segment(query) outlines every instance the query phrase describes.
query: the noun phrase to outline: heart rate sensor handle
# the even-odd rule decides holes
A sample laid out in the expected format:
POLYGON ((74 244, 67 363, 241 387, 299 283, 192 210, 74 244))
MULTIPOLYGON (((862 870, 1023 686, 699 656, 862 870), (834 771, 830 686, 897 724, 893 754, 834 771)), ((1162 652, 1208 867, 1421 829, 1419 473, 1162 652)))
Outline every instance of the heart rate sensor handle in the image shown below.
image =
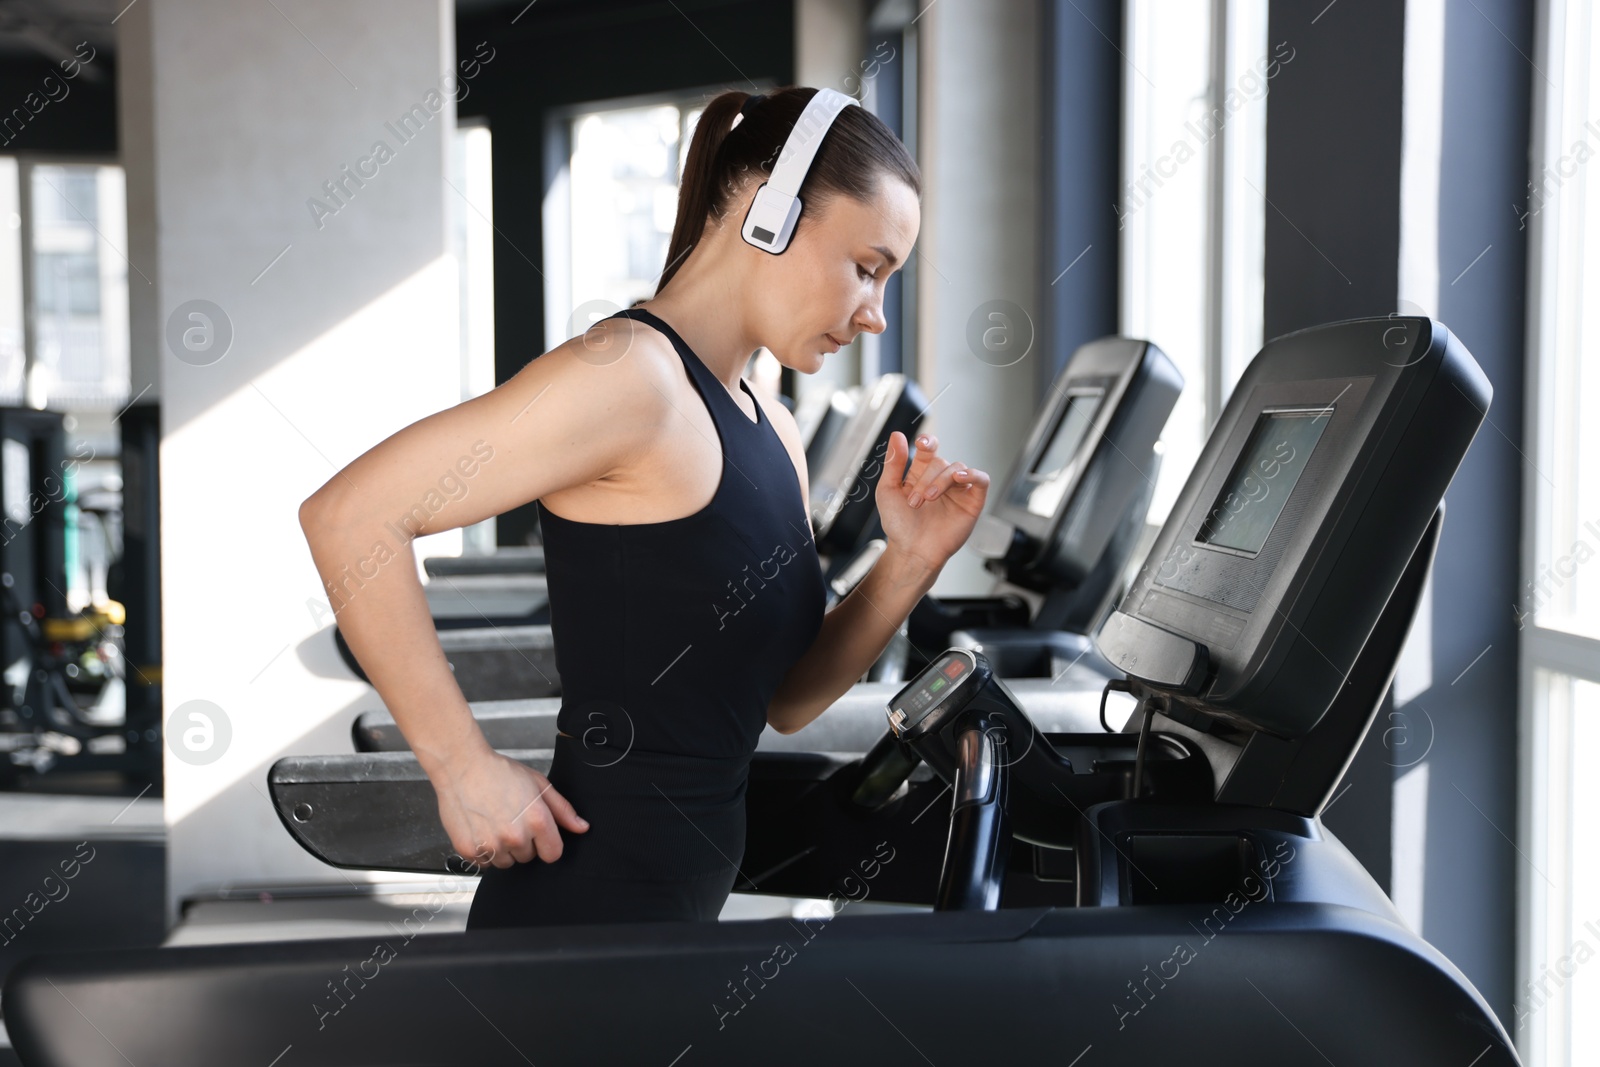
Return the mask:
POLYGON ((771 175, 758 189, 741 228, 741 234, 748 243, 769 253, 780 254, 787 248, 803 206, 798 194, 824 138, 837 116, 845 107, 859 104, 853 97, 829 88, 821 88, 811 98, 782 147, 771 175))

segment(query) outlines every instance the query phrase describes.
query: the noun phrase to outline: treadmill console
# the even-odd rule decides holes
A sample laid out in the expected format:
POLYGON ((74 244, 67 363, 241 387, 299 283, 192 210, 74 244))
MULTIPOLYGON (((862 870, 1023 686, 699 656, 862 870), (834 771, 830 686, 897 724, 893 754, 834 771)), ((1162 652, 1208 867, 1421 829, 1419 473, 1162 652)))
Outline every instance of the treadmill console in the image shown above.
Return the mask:
POLYGON ((1188 707, 1286 738, 1302 737, 1315 726, 1336 696, 1487 411, 1491 385, 1468 352, 1444 326, 1427 318, 1386 318, 1343 321, 1270 340, 1245 371, 1134 584, 1095 638, 1109 662, 1180 708, 1188 707))
POLYGON ((919 387, 904 375, 890 372, 862 390, 856 409, 840 427, 833 445, 811 475, 810 495, 812 518, 818 551, 825 556, 855 550, 876 515, 875 491, 890 433, 898 429, 912 442, 927 406, 919 387))
POLYGON ((937 732, 956 714, 966 707, 980 684, 974 652, 953 647, 939 657, 898 692, 888 705, 889 727, 896 737, 903 741, 912 741, 937 732))
POLYGON ((1048 399, 993 506, 975 528, 971 546, 989 559, 988 568, 1015 583, 1041 590, 1079 583, 1102 561, 1112 540, 1135 510, 1141 524, 1155 476, 1153 451, 1184 382, 1171 359, 1150 342, 1112 336, 1081 345, 1052 385, 1048 399))

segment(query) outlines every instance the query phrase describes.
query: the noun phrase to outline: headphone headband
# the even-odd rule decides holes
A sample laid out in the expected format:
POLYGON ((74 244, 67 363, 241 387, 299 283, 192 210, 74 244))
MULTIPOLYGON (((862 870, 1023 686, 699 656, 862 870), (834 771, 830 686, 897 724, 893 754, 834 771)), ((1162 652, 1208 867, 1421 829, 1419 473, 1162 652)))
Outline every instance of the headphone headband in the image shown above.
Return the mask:
POLYGON ((744 239, 754 246, 776 255, 786 249, 803 206, 797 194, 829 129, 845 107, 859 104, 854 98, 830 88, 820 88, 810 99, 780 151, 770 178, 758 190, 741 229, 744 239))

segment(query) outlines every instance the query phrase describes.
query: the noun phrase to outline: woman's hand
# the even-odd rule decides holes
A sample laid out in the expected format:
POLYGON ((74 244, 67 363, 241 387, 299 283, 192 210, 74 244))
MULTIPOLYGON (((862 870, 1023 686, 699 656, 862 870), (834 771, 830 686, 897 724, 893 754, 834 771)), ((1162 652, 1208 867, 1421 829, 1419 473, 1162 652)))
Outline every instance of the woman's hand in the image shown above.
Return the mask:
POLYGON ((441 821, 457 854, 481 867, 489 864, 502 869, 537 857, 549 863, 559 858, 564 847, 557 826, 576 833, 587 831, 589 824, 576 813, 570 803, 553 789, 545 776, 491 749, 486 756, 469 762, 463 770, 445 775, 435 784, 441 821))
POLYGON ((917 453, 902 484, 897 477, 904 468, 910 448, 904 434, 896 430, 890 434, 889 444, 875 492, 876 503, 887 541, 899 551, 918 558, 936 571, 966 542, 984 508, 990 479, 987 472, 937 456, 937 437, 927 434, 919 435, 917 453))

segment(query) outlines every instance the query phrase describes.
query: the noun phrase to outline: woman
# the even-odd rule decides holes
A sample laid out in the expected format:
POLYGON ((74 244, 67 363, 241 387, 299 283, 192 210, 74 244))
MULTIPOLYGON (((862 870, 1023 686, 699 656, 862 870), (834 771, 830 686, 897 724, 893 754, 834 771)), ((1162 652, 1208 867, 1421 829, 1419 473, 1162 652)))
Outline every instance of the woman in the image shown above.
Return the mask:
POLYGON ((412 424, 359 457, 303 504, 300 517, 319 571, 339 604, 338 624, 436 789, 440 818, 454 849, 484 865, 468 928, 677 918, 715 920, 740 873, 748 763, 763 725, 788 734, 808 724, 859 679, 971 531, 987 497, 987 473, 937 456, 937 438, 921 435, 908 472, 909 441, 894 432, 874 492, 889 546, 860 586, 824 616, 825 593, 810 526, 804 451, 791 413, 751 389, 739 376, 752 350, 765 345, 783 365, 808 374, 861 331, 882 332, 884 283, 910 256, 919 225, 920 172, 895 135, 862 107, 844 107, 829 130, 799 192, 804 209, 787 250, 777 256, 744 242, 738 230, 751 200, 815 89, 791 86, 762 97, 727 91, 708 103, 690 145, 666 267, 654 296, 542 355, 493 391, 412 424), (417 579, 409 538, 475 523, 534 499, 540 510, 562 702, 549 778, 491 750, 450 674, 417 579), (391 566, 350 595, 347 564, 400 531, 391 566), (446 501, 434 490, 441 471, 461 473, 467 490, 446 501))

